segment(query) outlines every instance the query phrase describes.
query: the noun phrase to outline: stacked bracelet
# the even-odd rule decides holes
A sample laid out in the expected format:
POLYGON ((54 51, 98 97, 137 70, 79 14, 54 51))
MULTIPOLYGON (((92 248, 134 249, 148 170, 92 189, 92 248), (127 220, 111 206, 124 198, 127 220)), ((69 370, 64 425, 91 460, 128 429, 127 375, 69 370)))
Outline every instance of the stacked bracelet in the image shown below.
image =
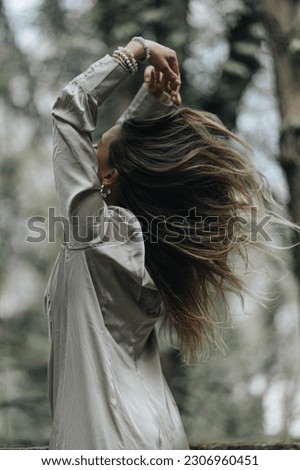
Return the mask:
MULTIPOLYGON (((138 62, 135 58, 133 52, 129 48, 123 47, 119 47, 112 53, 113 57, 119 61, 132 76, 138 71, 138 62)), ((132 37, 132 41, 136 41, 140 42, 143 46, 145 51, 145 58, 139 63, 145 63, 149 62, 151 54, 150 53, 150 48, 147 41, 141 36, 136 37, 132 37)))
POLYGON ((126 55, 130 60, 134 68, 135 72, 135 74, 138 70, 138 63, 134 56, 133 52, 129 49, 126 47, 118 47, 118 50, 126 54, 126 55))
POLYGON ((137 41, 141 43, 144 48, 145 52, 145 58, 139 63, 148 63, 150 59, 151 55, 150 50, 150 48, 147 41, 141 36, 137 36, 130 39, 133 41, 137 41))
POLYGON ((120 61, 125 67, 131 75, 133 75, 137 72, 138 68, 137 61, 134 59, 133 54, 129 55, 129 51, 125 52, 127 50, 124 48, 119 48, 113 52, 113 57, 120 61))

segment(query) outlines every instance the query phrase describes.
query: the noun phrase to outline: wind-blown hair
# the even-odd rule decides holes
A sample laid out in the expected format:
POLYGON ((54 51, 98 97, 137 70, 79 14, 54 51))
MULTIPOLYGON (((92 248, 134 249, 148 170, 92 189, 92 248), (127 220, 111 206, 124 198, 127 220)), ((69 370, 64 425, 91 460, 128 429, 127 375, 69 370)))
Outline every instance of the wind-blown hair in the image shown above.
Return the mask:
POLYGON ((160 293, 166 313, 164 322, 167 332, 176 331, 182 358, 187 361, 194 360, 206 345, 216 345, 216 328, 218 317, 215 304, 216 298, 226 304, 226 291, 242 292, 244 285, 242 277, 234 272, 231 262, 230 252, 236 252, 246 260, 248 246, 261 244, 258 239, 260 235, 251 231, 251 215, 257 217, 267 213, 268 191, 261 175, 255 170, 248 157, 249 149, 223 125, 217 117, 208 113, 188 108, 178 108, 165 115, 142 119, 131 119, 123 122, 119 135, 110 145, 109 164, 119 171, 119 204, 129 209, 140 220, 145 240, 145 264, 160 293))

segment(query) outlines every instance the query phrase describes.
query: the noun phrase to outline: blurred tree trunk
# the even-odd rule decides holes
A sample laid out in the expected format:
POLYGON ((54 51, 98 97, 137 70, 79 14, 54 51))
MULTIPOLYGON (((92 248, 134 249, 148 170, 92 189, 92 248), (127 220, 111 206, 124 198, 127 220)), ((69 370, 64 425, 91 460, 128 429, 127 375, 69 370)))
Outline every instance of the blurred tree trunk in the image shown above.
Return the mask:
POLYGON ((228 58, 223 67, 221 76, 214 94, 200 102, 200 106, 218 115, 228 127, 235 128, 239 102, 246 88, 251 81, 253 76, 260 67, 260 61, 258 56, 262 40, 265 36, 264 27, 258 14, 254 7, 253 0, 244 0, 235 13, 236 18, 234 24, 228 28, 227 38, 229 45, 229 53, 228 58))
MULTIPOLYGON (((287 179, 289 185, 291 197, 290 206, 292 215, 296 223, 300 223, 300 2, 297 0, 263 0, 257 3, 257 10, 262 13, 265 23, 268 27, 269 39, 272 52, 276 77, 279 105, 281 116, 280 145, 280 161, 286 173, 287 179)), ((300 247, 295 248, 295 272, 300 283, 300 247)))

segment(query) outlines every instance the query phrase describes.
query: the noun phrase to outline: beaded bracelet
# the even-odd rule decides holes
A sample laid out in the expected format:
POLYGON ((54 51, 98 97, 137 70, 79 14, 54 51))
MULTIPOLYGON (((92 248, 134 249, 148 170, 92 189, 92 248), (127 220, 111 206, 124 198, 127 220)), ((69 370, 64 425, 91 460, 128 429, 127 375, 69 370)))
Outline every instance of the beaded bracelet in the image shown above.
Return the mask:
POLYGON ((115 50, 113 54, 113 58, 114 57, 120 61, 125 67, 130 74, 133 75, 134 73, 134 68, 129 58, 122 52, 118 50, 115 50))
POLYGON ((145 52, 145 58, 139 62, 143 64, 149 62, 151 55, 150 48, 147 41, 141 36, 136 36, 131 39, 131 40, 140 42, 144 48, 145 52))
POLYGON ((138 70, 138 63, 134 56, 133 52, 129 49, 126 47, 118 47, 118 50, 126 54, 129 59, 130 59, 135 70, 136 73, 138 70))
POLYGON ((125 53, 119 50, 115 50, 113 53, 113 57, 120 61, 123 64, 130 74, 130 75, 134 75, 135 74, 137 69, 136 69, 131 60, 125 53))

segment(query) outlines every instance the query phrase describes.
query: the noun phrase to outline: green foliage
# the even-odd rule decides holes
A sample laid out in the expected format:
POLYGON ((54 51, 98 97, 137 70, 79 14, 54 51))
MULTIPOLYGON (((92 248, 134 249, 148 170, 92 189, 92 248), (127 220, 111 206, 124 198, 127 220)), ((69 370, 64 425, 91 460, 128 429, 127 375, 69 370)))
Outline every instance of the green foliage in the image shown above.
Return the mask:
POLYGON ((50 413, 47 396, 47 369, 48 346, 45 340, 46 328, 45 320, 39 311, 27 311, 20 316, 0 320, 0 352, 1 356, 0 373, 0 409, 1 421, 0 446, 24 444, 28 445, 46 445, 50 430, 50 413))

